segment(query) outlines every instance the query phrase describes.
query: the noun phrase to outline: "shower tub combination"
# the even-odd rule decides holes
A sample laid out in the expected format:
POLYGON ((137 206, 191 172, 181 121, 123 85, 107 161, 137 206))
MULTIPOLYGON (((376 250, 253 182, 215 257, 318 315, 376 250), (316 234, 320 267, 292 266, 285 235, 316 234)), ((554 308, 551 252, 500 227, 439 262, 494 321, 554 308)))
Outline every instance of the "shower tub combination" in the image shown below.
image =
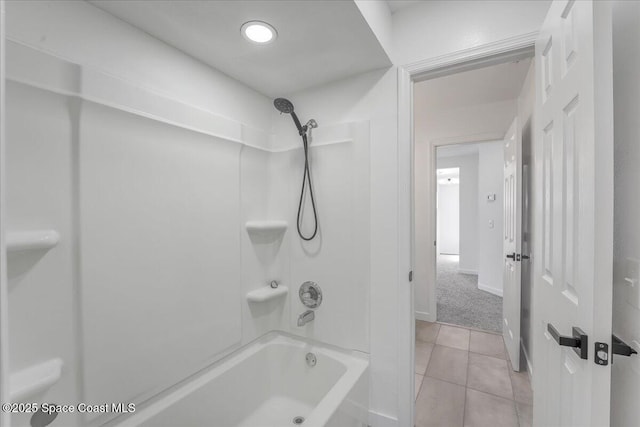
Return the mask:
POLYGON ((232 354, 170 393, 147 405, 139 406, 136 412, 124 420, 115 419, 111 425, 119 427, 148 426, 187 427, 204 426, 227 427, 279 427, 300 425, 306 427, 360 427, 368 425, 368 356, 360 352, 342 350, 280 333, 272 332, 232 354))

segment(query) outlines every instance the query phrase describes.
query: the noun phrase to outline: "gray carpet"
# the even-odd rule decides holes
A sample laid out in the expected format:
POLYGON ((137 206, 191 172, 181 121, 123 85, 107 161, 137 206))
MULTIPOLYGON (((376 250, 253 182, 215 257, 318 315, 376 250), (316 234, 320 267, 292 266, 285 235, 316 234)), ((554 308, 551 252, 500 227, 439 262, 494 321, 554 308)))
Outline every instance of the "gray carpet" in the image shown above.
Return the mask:
POLYGON ((437 321, 502 333, 502 298, 477 288, 478 277, 474 275, 462 274, 457 272, 458 266, 458 256, 446 255, 440 255, 437 264, 437 321))

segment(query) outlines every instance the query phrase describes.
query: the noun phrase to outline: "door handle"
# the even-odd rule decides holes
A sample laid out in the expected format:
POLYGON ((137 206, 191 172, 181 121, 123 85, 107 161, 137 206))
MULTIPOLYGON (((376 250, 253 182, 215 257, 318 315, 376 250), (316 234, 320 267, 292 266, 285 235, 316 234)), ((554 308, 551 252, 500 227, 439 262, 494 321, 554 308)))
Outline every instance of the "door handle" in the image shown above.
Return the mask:
POLYGON ((511 254, 507 254, 506 257, 507 258, 509 258, 515 260, 516 255, 515 252, 511 254))
POLYGON ((588 337, 579 327, 572 327, 572 336, 562 336, 552 324, 548 323, 547 329, 553 338, 559 345, 564 346, 571 347, 581 359, 588 359, 588 337))
POLYGON ((630 356, 634 354, 638 354, 637 351, 621 340, 621 339, 614 335, 612 335, 612 353, 615 354, 625 356, 630 356))

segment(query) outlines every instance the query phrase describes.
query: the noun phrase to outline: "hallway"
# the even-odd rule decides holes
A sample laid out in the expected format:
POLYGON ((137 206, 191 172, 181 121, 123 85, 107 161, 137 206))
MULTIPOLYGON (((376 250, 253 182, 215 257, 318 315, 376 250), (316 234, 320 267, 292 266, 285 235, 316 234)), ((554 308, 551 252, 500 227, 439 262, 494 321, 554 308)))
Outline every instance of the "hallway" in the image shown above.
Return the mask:
POLYGON ((531 426, 532 416, 532 392, 527 372, 514 372, 507 358, 503 340, 500 335, 435 323, 416 321, 416 343, 415 366, 416 398, 416 427, 434 427, 438 426, 457 427, 467 426, 492 427, 522 427, 531 426))
POLYGON ((459 257, 455 255, 439 255, 437 265, 437 321, 441 322, 489 331, 502 333, 502 298, 488 292, 478 289, 478 276, 476 275, 458 273, 458 263, 459 257))

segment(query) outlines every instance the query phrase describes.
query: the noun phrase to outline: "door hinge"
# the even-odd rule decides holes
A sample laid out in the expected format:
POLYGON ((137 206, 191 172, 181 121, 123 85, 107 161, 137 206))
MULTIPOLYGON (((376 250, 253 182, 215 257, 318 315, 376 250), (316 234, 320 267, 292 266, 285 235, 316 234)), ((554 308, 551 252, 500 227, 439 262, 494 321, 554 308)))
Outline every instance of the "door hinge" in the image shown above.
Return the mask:
POLYGON ((409 281, 410 282, 412 282, 413 278, 413 271, 410 271, 408 275, 409 281))

